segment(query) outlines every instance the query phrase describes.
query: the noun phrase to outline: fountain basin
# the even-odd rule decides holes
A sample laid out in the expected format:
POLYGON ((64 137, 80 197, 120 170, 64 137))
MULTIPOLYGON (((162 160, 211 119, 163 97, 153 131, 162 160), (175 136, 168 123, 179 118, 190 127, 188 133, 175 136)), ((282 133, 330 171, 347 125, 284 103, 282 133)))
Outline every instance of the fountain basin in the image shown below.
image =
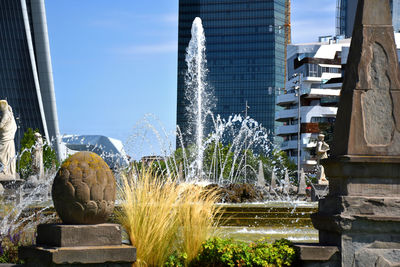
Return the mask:
POLYGON ((243 226, 247 227, 270 226, 288 226, 295 227, 312 226, 310 215, 318 211, 317 203, 298 202, 296 203, 284 202, 268 202, 264 203, 255 203, 233 204, 218 204, 221 208, 221 226, 243 226))
MULTIPOLYGON (((285 238, 295 242, 310 243, 318 242, 318 231, 313 226, 310 217, 311 213, 317 212, 318 206, 316 202, 286 202, 271 201, 263 203, 249 203, 233 204, 221 203, 215 204, 221 207, 221 219, 218 226, 217 234, 224 238, 231 238, 239 241, 250 242, 265 239, 272 242, 278 239, 285 238)), ((33 205, 23 212, 22 217, 27 217, 38 212, 41 212, 48 216, 56 212, 53 207, 49 208, 43 212, 40 205, 33 205)), ((116 221, 112 215, 111 221, 116 221)), ((52 206, 50 203, 45 203, 49 206, 52 206)), ((118 204, 115 209, 119 209, 118 204)))
POLYGON ((225 226, 223 227, 219 227, 218 232, 219 235, 224 238, 230 238, 234 240, 246 242, 254 242, 263 239, 271 243, 277 240, 284 238, 289 240, 293 242, 308 243, 313 243, 318 242, 318 232, 315 228, 306 226, 307 227, 245 227, 225 226))
POLYGON ((221 219, 218 229, 218 234, 225 238, 230 238, 241 241, 249 242, 258 240, 264 238, 272 242, 278 239, 285 238, 295 242, 309 243, 318 242, 318 231, 314 228, 310 218, 311 214, 317 212, 318 208, 317 203, 299 202, 279 202, 272 201, 264 203, 221 204, 216 204, 221 206, 221 219))

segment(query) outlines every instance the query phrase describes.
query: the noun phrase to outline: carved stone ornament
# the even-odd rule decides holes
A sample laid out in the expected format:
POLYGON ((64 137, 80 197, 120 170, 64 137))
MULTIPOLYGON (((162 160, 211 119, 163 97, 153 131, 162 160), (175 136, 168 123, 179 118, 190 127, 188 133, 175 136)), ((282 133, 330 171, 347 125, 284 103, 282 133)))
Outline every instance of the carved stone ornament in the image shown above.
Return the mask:
POLYGON ((96 224, 105 222, 114 209, 116 189, 116 181, 109 167, 100 156, 91 152, 78 152, 65 161, 62 165, 55 178, 52 188, 52 195, 55 208, 63 223, 68 224, 96 224))
POLYGON ((353 34, 339 106, 335 128, 334 139, 331 156, 335 157, 347 155, 352 156, 381 156, 400 157, 400 75, 398 59, 388 1, 374 0, 360 0, 359 11, 357 12, 353 34))

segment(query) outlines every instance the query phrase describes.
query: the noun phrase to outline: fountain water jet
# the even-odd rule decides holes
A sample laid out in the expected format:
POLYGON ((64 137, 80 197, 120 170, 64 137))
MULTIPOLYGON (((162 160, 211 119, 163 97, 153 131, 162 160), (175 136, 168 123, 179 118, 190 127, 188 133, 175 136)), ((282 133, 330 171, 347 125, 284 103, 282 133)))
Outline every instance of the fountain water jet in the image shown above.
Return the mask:
POLYGON ((206 80, 208 71, 207 68, 205 37, 201 19, 198 16, 193 22, 191 33, 192 37, 186 50, 187 54, 186 55, 187 71, 185 79, 186 89, 186 100, 190 103, 187 108, 190 119, 188 120, 192 122, 191 128, 194 128, 195 134, 197 154, 196 153, 195 168, 196 174, 201 178, 203 175, 203 166, 204 148, 203 144, 204 134, 204 128, 206 116, 210 113, 212 104, 212 95, 206 80))

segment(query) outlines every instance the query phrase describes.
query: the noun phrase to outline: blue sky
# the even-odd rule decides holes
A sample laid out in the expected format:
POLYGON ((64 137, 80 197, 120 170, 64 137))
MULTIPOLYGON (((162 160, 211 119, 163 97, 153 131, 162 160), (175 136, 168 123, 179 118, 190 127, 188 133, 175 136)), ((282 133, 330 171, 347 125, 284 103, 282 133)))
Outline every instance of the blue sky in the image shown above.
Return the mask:
MULTIPOLYGON (((176 89, 178 0, 47 0, 46 3, 48 26, 60 129, 61 134, 100 134, 116 138, 125 142, 134 131, 133 127, 139 123, 146 114, 153 113, 169 132, 174 130, 176 121, 176 89)), ((294 43, 315 41, 318 36, 334 34, 335 28, 335 0, 292 0, 292 37, 294 43)))

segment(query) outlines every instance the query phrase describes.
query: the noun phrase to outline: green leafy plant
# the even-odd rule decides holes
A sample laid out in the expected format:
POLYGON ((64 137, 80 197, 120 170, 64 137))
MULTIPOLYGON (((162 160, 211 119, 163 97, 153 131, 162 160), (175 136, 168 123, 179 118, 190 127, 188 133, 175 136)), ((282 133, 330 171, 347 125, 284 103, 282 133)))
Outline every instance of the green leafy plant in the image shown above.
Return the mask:
POLYGON ((297 253, 290 241, 284 239, 278 240, 271 244, 264 241, 260 241, 248 244, 243 242, 236 242, 230 239, 212 238, 203 243, 201 252, 199 254, 194 260, 185 265, 185 254, 181 254, 176 252, 170 256, 164 266, 171 266, 214 267, 223 267, 227 266, 231 267, 252 266, 268 267, 277 266, 277 267, 290 266, 294 263, 297 258, 297 253))
POLYGON ((166 267, 183 267, 187 266, 187 254, 183 252, 181 252, 175 251, 174 253, 170 255, 164 265, 166 267))

